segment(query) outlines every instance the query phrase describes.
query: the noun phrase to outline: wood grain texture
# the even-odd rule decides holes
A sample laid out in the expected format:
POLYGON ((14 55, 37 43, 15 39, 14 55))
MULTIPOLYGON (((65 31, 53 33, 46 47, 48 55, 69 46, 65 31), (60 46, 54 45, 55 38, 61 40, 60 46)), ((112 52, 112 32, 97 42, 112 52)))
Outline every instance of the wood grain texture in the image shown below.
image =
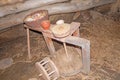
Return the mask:
POLYGON ((9 14, 17 13, 18 12, 27 10, 40 7, 43 6, 55 3, 69 1, 67 0, 28 0, 23 3, 19 3, 11 5, 0 7, 0 17, 2 17, 9 14))
POLYGON ((0 0, 0 6, 8 5, 18 3, 26 1, 27 0, 0 0))

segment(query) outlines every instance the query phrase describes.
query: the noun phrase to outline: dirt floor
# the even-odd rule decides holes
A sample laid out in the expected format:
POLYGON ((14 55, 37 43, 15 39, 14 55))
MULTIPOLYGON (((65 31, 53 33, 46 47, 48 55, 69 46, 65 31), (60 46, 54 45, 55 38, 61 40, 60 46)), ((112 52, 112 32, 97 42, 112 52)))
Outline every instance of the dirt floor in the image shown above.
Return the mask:
MULTIPOLYGON (((87 75, 80 73, 74 76, 70 77, 63 78, 57 79, 60 80, 107 80, 120 80, 120 33, 120 13, 112 14, 100 13, 96 11, 90 10, 88 11, 83 11, 79 17, 75 20, 73 20, 73 15, 74 17, 75 13, 66 14, 62 14, 50 16, 50 19, 52 23, 56 23, 54 22, 59 19, 64 19, 66 23, 71 23, 72 21, 76 21, 81 23, 80 32, 80 37, 90 40, 91 46, 91 64, 91 70, 89 74, 87 75)), ((1 60, 8 57, 13 59, 13 62, 11 66, 5 69, 1 69, 0 72, 0 79, 3 80, 27 80, 30 78, 38 78, 38 74, 39 74, 35 67, 35 62, 38 61, 42 60, 45 57, 49 55, 49 52, 46 46, 45 42, 41 33, 37 33, 32 31, 30 32, 31 44, 31 52, 33 57, 31 61, 28 60, 27 53, 26 30, 23 28, 23 25, 20 25, 0 32, 0 60, 1 60)), ((61 48, 62 48, 62 45, 60 43, 56 42, 54 42, 55 46, 57 50, 61 48)))

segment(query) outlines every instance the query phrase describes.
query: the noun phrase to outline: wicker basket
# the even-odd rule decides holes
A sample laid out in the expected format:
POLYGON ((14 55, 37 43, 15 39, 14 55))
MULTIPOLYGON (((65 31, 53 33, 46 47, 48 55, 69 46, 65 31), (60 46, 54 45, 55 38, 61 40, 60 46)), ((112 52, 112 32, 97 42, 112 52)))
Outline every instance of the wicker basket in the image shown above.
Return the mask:
POLYGON ((28 15, 24 18, 24 23, 29 26, 32 27, 39 28, 41 24, 42 21, 47 20, 48 20, 48 11, 46 10, 41 10, 34 12, 28 15), (42 13, 46 14, 41 18, 38 17, 38 19, 31 21, 27 21, 28 16, 29 17, 32 17, 36 14, 44 14, 42 13))

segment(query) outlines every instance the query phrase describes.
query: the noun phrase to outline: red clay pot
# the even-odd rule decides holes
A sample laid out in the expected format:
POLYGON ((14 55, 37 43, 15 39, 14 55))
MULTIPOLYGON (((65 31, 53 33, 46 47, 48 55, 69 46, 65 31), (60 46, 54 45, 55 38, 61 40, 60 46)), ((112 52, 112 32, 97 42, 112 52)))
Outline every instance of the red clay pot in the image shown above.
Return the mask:
POLYGON ((44 30, 48 30, 50 27, 50 21, 49 20, 45 20, 41 22, 41 25, 44 30))

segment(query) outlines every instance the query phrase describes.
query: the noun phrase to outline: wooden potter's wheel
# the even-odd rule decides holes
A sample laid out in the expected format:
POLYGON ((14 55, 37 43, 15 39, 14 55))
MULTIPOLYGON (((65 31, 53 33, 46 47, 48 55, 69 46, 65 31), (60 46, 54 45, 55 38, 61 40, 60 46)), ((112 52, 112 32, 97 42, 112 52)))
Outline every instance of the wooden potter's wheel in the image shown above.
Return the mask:
POLYGON ((51 30, 53 33, 55 37, 62 38, 68 36, 70 33, 70 24, 65 23, 63 24, 54 25, 51 29, 51 30))
POLYGON ((55 56, 52 56, 51 59, 54 63, 58 69, 60 74, 60 75, 65 76, 69 76, 74 75, 80 72, 81 66, 82 68, 82 64, 81 57, 77 51, 74 47, 67 46, 68 56, 67 58, 66 54, 64 48, 63 48, 59 50, 55 53, 55 56))

